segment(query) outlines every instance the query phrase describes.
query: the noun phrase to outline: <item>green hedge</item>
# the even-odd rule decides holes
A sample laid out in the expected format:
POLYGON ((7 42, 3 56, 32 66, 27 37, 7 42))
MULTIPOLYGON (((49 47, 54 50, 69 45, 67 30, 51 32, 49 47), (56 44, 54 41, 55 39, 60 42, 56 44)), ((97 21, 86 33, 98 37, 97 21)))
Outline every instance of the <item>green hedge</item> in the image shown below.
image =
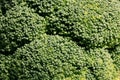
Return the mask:
POLYGON ((45 35, 40 38, 35 40, 29 44, 27 44, 23 47, 18 49, 13 55, 6 57, 8 58, 2 56, 0 60, 1 66, 0 64, 0 69, 2 73, 1 75, 0 73, 0 79, 5 80, 3 79, 17 80, 15 79, 22 80, 83 80, 113 80, 115 79, 116 71, 113 64, 109 54, 104 50, 102 49, 97 49, 86 52, 81 48, 78 46, 73 42, 68 39, 65 39, 61 37, 57 36, 49 36, 45 35))
POLYGON ((120 1, 118 0, 92 0, 94 1, 88 0, 48 0, 0 0, 0 80, 119 80, 118 76, 117 71, 120 72, 120 53, 119 55, 120 49, 119 45, 120 43, 120 5, 119 7, 120 1))
POLYGON ((15 6, 15 1, 13 0, 0 0, 0 9, 2 13, 2 15, 5 15, 7 11, 8 10, 15 6))
POLYGON ((89 0, 85 1, 79 0, 40 0, 42 1, 36 0, 26 0, 28 6, 35 10, 40 16, 46 17, 47 22, 48 20, 47 29, 47 33, 50 34, 55 35, 68 36, 70 37, 79 44, 79 45, 87 48, 108 46, 110 47, 114 45, 119 43, 120 39, 120 22, 119 24, 120 18, 120 14, 119 7, 117 6, 119 2, 114 0, 93 0, 94 1, 89 0))
POLYGON ((0 66, 0 70, 1 69, 3 74, 8 74, 4 76, 0 75, 0 79, 6 79, 8 78, 14 80, 18 79, 23 80, 25 79, 30 80, 58 80, 62 79, 66 77, 72 76, 75 72, 77 72, 76 68, 80 66, 80 64, 82 68, 83 67, 85 66, 85 62, 87 58, 85 56, 82 49, 80 48, 73 42, 58 36, 44 36, 39 40, 35 40, 29 44, 27 44, 23 47, 18 49, 11 57, 11 60, 7 59, 9 60, 5 59, 4 61, 1 61, 4 66, 0 66), (10 64, 9 62, 10 60, 10 64))
POLYGON ((108 52, 108 51, 103 48, 101 49, 102 48, 98 48, 94 49, 91 49, 88 51, 85 52, 87 53, 89 57, 87 57, 88 61, 86 61, 89 65, 88 69, 90 69, 90 74, 91 72, 92 76, 90 75, 88 76, 88 80, 117 80, 115 76, 118 75, 116 71, 115 66, 113 63, 113 59, 112 61, 111 56, 108 52), (94 78, 91 78, 92 77, 94 78))
POLYGON ((15 51, 17 47, 20 47, 27 43, 31 42, 33 39, 37 37, 41 34, 45 32, 45 22, 44 18, 39 16, 35 13, 34 14, 34 10, 32 10, 29 8, 25 6, 16 6, 8 10, 6 14, 5 15, 5 16, 0 17, 0 44, 1 44, 0 48, 0 52, 4 52, 2 53, 7 54, 8 52, 10 53, 11 51, 11 53, 15 51))
POLYGON ((116 67, 120 72, 120 45, 115 46, 114 48, 110 49, 111 58, 113 59, 114 63, 115 65, 116 63, 116 67))
POLYGON ((2 12, 0 8, 0 18, 2 16, 2 12))

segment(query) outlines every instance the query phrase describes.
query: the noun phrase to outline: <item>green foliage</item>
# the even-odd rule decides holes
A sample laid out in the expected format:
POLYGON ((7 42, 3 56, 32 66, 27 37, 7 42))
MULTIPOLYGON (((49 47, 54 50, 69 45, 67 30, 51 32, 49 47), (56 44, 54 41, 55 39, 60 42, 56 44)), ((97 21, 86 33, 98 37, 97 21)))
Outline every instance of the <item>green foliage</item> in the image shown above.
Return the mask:
POLYGON ((44 18, 41 17, 34 13, 34 11, 27 7, 16 6, 7 11, 6 15, 1 17, 0 18, 0 44, 1 44, 0 48, 0 52, 2 52, 6 54, 8 53, 6 52, 13 52, 15 51, 17 47, 23 46, 24 44, 28 43, 38 36, 42 33, 46 32, 45 31, 45 23, 44 18))
MULTIPOLYGON (((21 79, 34 80, 60 80, 66 77, 72 76, 74 73, 79 72, 81 71, 77 70, 77 66, 79 69, 79 67, 84 68, 86 59, 85 54, 83 54, 83 50, 73 42, 58 36, 44 36, 39 40, 35 40, 29 44, 28 44, 23 47, 18 49, 11 57, 12 58, 10 63, 6 64, 6 62, 1 65, 3 65, 5 66, 3 67, 1 66, 0 68, 3 69, 3 73, 2 71, 3 75, 5 70, 6 72, 7 70, 7 77, 10 77, 8 78, 14 80, 18 79, 23 80, 21 79), (8 67, 8 69, 4 69, 4 67, 6 67, 8 67)), ((0 75, 1 80, 2 79, 2 75, 0 75)), ((5 61, 7 61, 6 59, 5 61)), ((2 62, 4 62, 3 60, 2 62)))
POLYGON ((104 50, 102 49, 97 49, 89 51, 86 53, 83 49, 78 46, 73 42, 67 39, 57 36, 49 36, 45 35, 38 39, 35 40, 29 44, 27 44, 23 47, 18 49, 15 53, 6 60, 7 59, 2 60, 3 57, 1 57, 1 61, 0 69, 2 72, 1 76, 0 74, 0 79, 23 80, 27 79, 28 80, 68 80, 66 79, 77 80, 113 80, 115 76, 115 69, 109 54, 104 50))
POLYGON ((0 18, 2 16, 2 12, 0 8, 0 18))
POLYGON ((11 9, 14 5, 15 7, 15 2, 12 0, 0 0, 0 9, 3 15, 5 15, 7 10, 11 9))
POLYGON ((118 11, 118 7, 117 5, 119 2, 111 0, 92 0, 94 1, 89 0, 85 1, 79 0, 41 0, 42 1, 36 0, 26 0, 26 1, 30 7, 34 9, 40 16, 46 17, 47 22, 48 20, 47 31, 48 29, 47 33, 49 34, 65 36, 68 36, 72 38, 72 40, 76 41, 80 46, 83 46, 87 48, 95 47, 112 46, 119 43, 120 39, 120 12, 118 11))
POLYGON ((0 0, 0 80, 119 80, 117 73, 120 71, 120 13, 120 1, 118 0, 61 0, 0 0))
POLYGON ((116 67, 120 72, 120 45, 115 46, 111 51, 110 49, 110 51, 112 58, 114 62, 115 65, 116 63, 116 67))
POLYGON ((115 77, 117 74, 115 67, 116 66, 112 63, 113 61, 111 58, 111 56, 108 52, 108 51, 103 48, 104 49, 98 48, 94 49, 90 49, 90 51, 87 51, 87 55, 88 53, 89 57, 87 57, 88 61, 86 61, 89 65, 88 69, 90 69, 90 74, 91 72, 92 76, 90 75, 86 76, 88 77, 88 80, 115 80, 115 77), (96 79, 92 79, 91 77, 95 78, 96 79))

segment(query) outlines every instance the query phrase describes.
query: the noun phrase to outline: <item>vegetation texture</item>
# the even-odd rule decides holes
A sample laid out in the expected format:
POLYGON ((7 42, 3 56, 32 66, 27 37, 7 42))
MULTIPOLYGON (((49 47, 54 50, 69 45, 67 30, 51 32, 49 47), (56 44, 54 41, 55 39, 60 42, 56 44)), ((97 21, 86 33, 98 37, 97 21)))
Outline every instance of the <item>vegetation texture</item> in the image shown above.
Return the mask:
POLYGON ((0 80, 120 80, 120 40, 120 1, 118 0, 61 0, 0 0, 0 80))
POLYGON ((33 13, 33 12, 30 8, 26 7, 16 6, 15 7, 5 12, 7 12, 4 17, 3 15, 0 20, 1 20, 0 23, 0 42, 1 46, 0 47, 0 51, 5 53, 6 55, 6 52, 14 52, 18 46, 19 47, 20 47, 27 43, 28 43, 34 39, 35 38, 42 33, 46 32, 43 30, 45 30, 44 27, 45 29, 44 23, 45 25, 44 20, 45 19, 39 16, 35 13, 33 13))

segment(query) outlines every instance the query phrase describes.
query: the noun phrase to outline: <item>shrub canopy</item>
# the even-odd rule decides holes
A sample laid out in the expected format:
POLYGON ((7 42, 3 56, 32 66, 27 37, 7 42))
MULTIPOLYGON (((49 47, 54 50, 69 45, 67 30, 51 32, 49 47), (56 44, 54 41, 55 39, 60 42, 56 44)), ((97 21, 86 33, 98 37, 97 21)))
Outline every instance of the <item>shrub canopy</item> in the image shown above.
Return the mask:
POLYGON ((112 60, 113 58, 114 64, 116 64, 116 68, 120 71, 120 45, 118 45, 116 46, 109 51, 111 55, 112 60))
POLYGON ((83 79, 88 80, 113 80, 115 76, 115 69, 109 54, 104 50, 102 49, 97 49, 89 51, 86 54, 85 51, 83 49, 78 46, 73 42, 67 39, 57 36, 49 36, 45 35, 47 36, 42 36, 39 40, 37 39, 30 43, 31 44, 26 44, 24 47, 20 48, 10 57, 9 57, 0 62, 3 64, 0 66, 1 71, 2 69, 2 73, 0 76, 1 79, 13 79, 11 80, 19 79, 38 80, 61 80, 66 79, 79 80, 83 79), (7 74, 6 76, 3 74, 7 74))
POLYGON ((119 48, 120 42, 120 1, 118 0, 61 0, 0 0, 0 80, 119 80, 117 73, 120 71, 120 46, 119 48))
POLYGON ((114 45, 119 43, 120 39, 120 12, 118 9, 118 3, 120 2, 113 0, 115 1, 111 0, 92 0, 94 1, 89 0, 85 1, 79 0, 41 0, 42 1, 36 0, 26 0, 26 1, 30 7, 36 11, 40 16, 46 17, 46 19, 48 22, 47 28, 47 32, 48 34, 65 36, 69 36, 81 46, 83 46, 87 48, 95 47, 99 47, 108 46, 110 47, 114 45))
POLYGON ((23 46, 24 44, 28 43, 41 34, 45 32, 45 27, 44 18, 43 18, 39 16, 35 13, 34 12, 34 11, 27 7, 16 6, 7 11, 6 15, 1 17, 0 18, 0 44, 1 44, 0 48, 0 52, 4 52, 6 54, 8 52, 13 52, 15 51, 17 47, 23 46))

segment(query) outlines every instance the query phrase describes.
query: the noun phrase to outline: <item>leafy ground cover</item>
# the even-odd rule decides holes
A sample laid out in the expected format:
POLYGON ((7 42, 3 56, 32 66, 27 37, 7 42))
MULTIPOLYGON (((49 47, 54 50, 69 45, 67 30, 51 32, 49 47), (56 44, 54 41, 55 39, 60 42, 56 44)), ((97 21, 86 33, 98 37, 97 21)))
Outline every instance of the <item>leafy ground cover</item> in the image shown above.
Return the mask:
POLYGON ((118 0, 92 0, 94 1, 88 0, 31 0, 0 0, 0 80, 119 80, 120 64, 120 5, 119 7, 120 1, 118 0))

